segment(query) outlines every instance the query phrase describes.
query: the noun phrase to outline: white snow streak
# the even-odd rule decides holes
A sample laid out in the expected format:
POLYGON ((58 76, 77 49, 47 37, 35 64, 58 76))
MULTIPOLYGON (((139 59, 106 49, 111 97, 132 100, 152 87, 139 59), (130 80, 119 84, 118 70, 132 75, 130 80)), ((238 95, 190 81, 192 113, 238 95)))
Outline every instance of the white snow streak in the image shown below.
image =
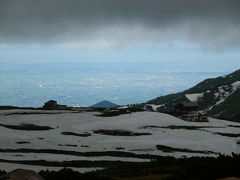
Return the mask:
POLYGON ((196 93, 194 94, 185 94, 186 98, 193 102, 197 102, 198 100, 204 96, 204 94, 202 93, 196 93))

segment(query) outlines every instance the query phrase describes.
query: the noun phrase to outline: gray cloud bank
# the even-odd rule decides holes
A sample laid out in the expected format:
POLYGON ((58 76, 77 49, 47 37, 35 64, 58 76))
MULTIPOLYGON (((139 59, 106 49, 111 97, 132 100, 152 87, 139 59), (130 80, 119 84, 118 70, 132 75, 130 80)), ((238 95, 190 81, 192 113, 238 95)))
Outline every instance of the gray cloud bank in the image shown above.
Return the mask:
POLYGON ((81 48, 110 48, 108 47, 121 48, 144 44, 167 43, 176 41, 195 44, 203 47, 221 49, 221 48, 240 47, 240 0, 0 0, 0 44, 16 44, 20 43, 27 44, 64 44, 72 46, 77 46, 81 48))

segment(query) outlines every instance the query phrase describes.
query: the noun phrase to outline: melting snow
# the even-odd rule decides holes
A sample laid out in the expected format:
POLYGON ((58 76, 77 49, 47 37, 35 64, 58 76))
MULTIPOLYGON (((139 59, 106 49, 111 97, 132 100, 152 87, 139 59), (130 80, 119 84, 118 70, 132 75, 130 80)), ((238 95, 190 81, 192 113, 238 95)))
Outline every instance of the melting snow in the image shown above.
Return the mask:
POLYGON ((232 84, 232 87, 234 91, 238 89, 239 87, 240 89, 240 81, 236 81, 236 82, 232 84))
POLYGON ((164 106, 164 104, 159 105, 151 104, 146 104, 146 106, 151 106, 153 110, 153 111, 157 111, 158 108, 164 106))
POLYGON ((202 93, 196 93, 194 94, 185 94, 186 98, 193 102, 197 102, 198 100, 204 96, 204 94, 202 93))
MULTIPOLYGON (((218 152, 223 154, 240 153, 240 147, 236 142, 236 138, 227 137, 215 134, 214 132, 227 132, 238 133, 240 128, 236 127, 229 127, 229 125, 239 126, 240 124, 232 122, 209 118, 209 122, 187 122, 167 114, 152 112, 140 112, 121 115, 113 117, 102 117, 96 116, 97 112, 71 113, 67 112, 59 114, 54 113, 52 114, 9 115, 15 112, 26 112, 22 110, 0 110, 0 124, 17 124, 26 123, 53 127, 54 129, 43 131, 32 131, 16 130, 0 127, 0 139, 1 149, 18 149, 22 148, 33 149, 45 149, 68 150, 82 152, 89 152, 118 151, 117 148, 121 148, 120 151, 131 152, 137 154, 148 154, 161 155, 165 156, 169 155, 177 157, 186 156, 206 156, 206 154, 177 152, 171 153, 166 153, 156 149, 156 145, 164 145, 179 148, 184 148, 194 150, 200 150, 218 152), (94 134, 92 130, 105 129, 111 130, 120 129, 143 133, 151 133, 151 135, 137 136, 113 136, 94 134), (142 128, 145 126, 165 127, 170 125, 179 126, 194 126, 201 127, 211 126, 218 127, 218 129, 213 128, 188 130, 184 129, 158 128, 142 128), (89 132, 93 136, 83 137, 60 134, 65 131, 68 132, 80 133, 89 132), (69 144, 76 145, 76 147, 62 146, 58 144, 69 144), (30 142, 27 144, 16 144, 20 141, 30 142)), ((59 161, 79 159, 90 160, 109 160, 132 161, 136 162, 143 161, 147 159, 119 157, 111 157, 107 156, 91 157, 53 154, 19 153, 8 153, 0 152, 0 158, 12 160, 17 154, 24 155, 15 157, 21 159, 40 160, 50 160, 55 159, 59 161)), ((0 163, 0 169, 10 168, 16 164, 3 165, 5 163, 0 163)), ((38 112, 45 112, 43 111, 35 111, 38 112)), ((40 165, 38 168, 41 169, 40 165)))
POLYGON ((233 83, 232 82, 231 86, 226 85, 218 87, 218 91, 214 93, 215 99, 217 99, 217 102, 212 106, 207 109, 207 111, 212 109, 213 107, 222 103, 231 95, 238 89, 240 88, 240 81, 237 81, 233 83))

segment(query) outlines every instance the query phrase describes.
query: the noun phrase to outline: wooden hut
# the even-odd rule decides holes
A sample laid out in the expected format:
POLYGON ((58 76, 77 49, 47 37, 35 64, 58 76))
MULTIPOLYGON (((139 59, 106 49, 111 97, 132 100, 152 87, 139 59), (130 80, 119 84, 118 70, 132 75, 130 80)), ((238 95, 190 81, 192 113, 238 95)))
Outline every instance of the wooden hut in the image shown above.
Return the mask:
POLYGON ((198 107, 197 103, 193 102, 184 102, 180 103, 176 105, 175 106, 175 115, 180 118, 187 121, 199 121, 199 116, 200 118, 198 111, 198 107))

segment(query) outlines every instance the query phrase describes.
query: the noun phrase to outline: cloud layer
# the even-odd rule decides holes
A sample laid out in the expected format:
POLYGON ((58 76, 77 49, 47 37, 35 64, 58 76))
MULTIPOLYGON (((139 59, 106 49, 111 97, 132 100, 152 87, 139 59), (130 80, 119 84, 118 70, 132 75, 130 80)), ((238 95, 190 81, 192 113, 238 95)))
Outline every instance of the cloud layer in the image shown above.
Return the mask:
POLYGON ((240 0, 131 0, 39 0, 0 0, 0 44, 63 44, 75 47, 86 48, 123 48, 131 46, 146 44, 152 44, 177 42, 181 42, 199 45, 205 48, 212 48, 217 49, 235 47, 240 47, 240 0))

